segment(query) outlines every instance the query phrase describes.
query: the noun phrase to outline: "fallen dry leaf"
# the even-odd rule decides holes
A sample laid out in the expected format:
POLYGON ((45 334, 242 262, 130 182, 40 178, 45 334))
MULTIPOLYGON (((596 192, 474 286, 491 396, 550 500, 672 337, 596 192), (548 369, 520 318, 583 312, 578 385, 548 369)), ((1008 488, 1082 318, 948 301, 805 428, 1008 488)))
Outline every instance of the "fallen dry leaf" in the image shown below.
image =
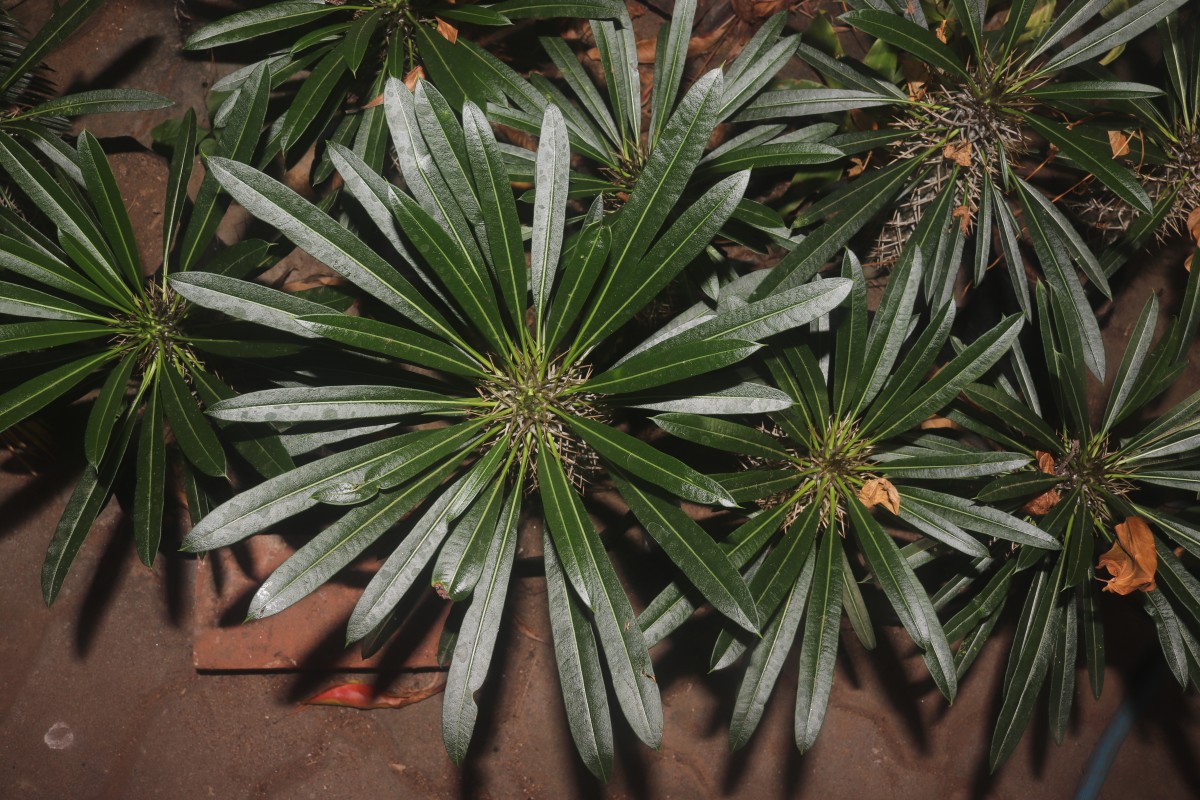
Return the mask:
POLYGON ((444 673, 436 672, 427 684, 393 693, 378 693, 372 685, 359 682, 350 682, 334 686, 304 701, 304 705, 322 705, 346 707, 364 710, 401 708, 422 701, 443 691, 446 681, 444 673))
POLYGON ((958 219, 960 225, 961 233, 965 236, 969 233, 972 216, 971 209, 965 205, 955 206, 952 212, 952 217, 958 219))
POLYGON ((894 514, 899 514, 900 506, 900 495, 892 483, 887 478, 872 478, 864 484, 858 495, 860 502, 869 509, 877 505, 882 505, 894 514))
POLYGON ((847 171, 847 177, 856 177, 864 172, 866 165, 866 160, 856 157, 850 157, 851 166, 847 171))
POLYGON ((420 81, 426 80, 426 75, 422 66, 418 65, 405 75, 403 82, 407 89, 415 92, 416 85, 420 81))
POLYGON ((1190 212, 1187 219, 1187 226, 1190 234, 1200 247, 1200 206, 1190 212))
POLYGON ((739 19, 749 23, 758 23, 789 7, 791 0, 731 0, 731 6, 734 13, 739 19))
POLYGON ((1127 155, 1131 152, 1130 143, 1133 135, 1118 131, 1108 131, 1107 134, 1112 154, 1114 158, 1121 157, 1127 155))
MULTIPOLYGON (((1035 497, 1025 504, 1021 510, 1027 513, 1039 516, 1044 516, 1060 502, 1061 496, 1057 489, 1052 488, 1035 497)), ((1056 475, 1055 460, 1053 455, 1045 451, 1035 450, 1034 454, 1040 471, 1049 475, 1056 475)))
POLYGON ((642 39, 637 41, 636 45, 637 59, 639 64, 653 64, 655 60, 656 46, 657 43, 655 39, 642 39))
POLYGON ((946 31, 948 23, 948 19, 943 19, 936 29, 935 32, 936 37, 943 43, 947 43, 948 39, 946 31))
POLYGON ((435 17, 437 24, 437 30, 440 35, 453 45, 457 42, 458 34, 458 29, 454 26, 439 17, 435 17))
POLYGON ((1105 568, 1112 577, 1105 582, 1104 591, 1125 595, 1138 591, 1148 592, 1156 589, 1155 574, 1157 566, 1157 558, 1153 535, 1144 519, 1131 515, 1122 523, 1115 526, 1117 541, 1110 550, 1100 556, 1096 569, 1105 568))
POLYGON ((964 168, 971 166, 972 160, 972 145, 970 141, 959 141, 948 143, 943 149, 943 157, 964 168))
POLYGON ((926 85, 924 81, 918 81, 915 80, 907 82, 907 87, 909 99, 915 102, 919 101, 924 97, 926 89, 926 85))
POLYGON ((958 424, 948 418, 936 415, 932 415, 921 423, 920 427, 922 430, 939 429, 949 429, 960 430, 961 428, 958 424))

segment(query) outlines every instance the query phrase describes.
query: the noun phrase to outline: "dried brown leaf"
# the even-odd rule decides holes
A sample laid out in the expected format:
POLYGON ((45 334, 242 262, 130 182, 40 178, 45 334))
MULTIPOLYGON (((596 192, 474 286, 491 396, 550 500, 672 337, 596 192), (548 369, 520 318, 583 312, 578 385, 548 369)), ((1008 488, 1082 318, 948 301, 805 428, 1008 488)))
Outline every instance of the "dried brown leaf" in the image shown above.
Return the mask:
POLYGON ((866 508, 872 508, 877 505, 882 505, 894 514, 898 514, 900 509, 900 495, 892 483, 887 478, 872 478, 865 483, 857 496, 866 508))
POLYGON ((1117 541, 1110 550, 1100 556, 1096 569, 1106 569, 1112 577, 1105 582, 1104 591, 1125 595, 1138 591, 1148 592, 1156 589, 1155 577, 1157 560, 1153 534, 1144 519, 1131 515, 1122 523, 1115 526, 1117 541))

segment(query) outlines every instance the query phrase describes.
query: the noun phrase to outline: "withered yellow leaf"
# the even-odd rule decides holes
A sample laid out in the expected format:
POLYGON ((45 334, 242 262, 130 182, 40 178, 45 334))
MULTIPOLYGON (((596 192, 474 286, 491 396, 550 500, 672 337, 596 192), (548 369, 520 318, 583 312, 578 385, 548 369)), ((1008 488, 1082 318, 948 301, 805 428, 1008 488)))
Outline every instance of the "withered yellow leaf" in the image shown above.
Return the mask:
POLYGON ((458 29, 454 26, 439 17, 435 17, 437 24, 437 32, 444 38, 452 44, 456 43, 458 36, 458 29))
MULTIPOLYGON (((1060 502, 1061 496, 1057 489, 1051 488, 1035 497, 1024 505, 1021 510, 1027 513, 1039 516, 1044 516, 1060 502)), ((1053 455, 1047 452, 1035 450, 1034 454, 1039 468, 1044 474, 1056 475, 1055 462, 1053 455)))
POLYGON ((900 508, 900 495, 892 483, 887 478, 873 478, 865 482, 858 495, 860 502, 869 509, 877 505, 882 505, 894 514, 899 514, 900 508))
POLYGON ((1125 595, 1138 591, 1149 592, 1156 588, 1155 578, 1157 559, 1153 535, 1145 520, 1136 516, 1129 516, 1124 522, 1115 526, 1117 541, 1110 550, 1100 556, 1097 568, 1107 570, 1112 577, 1105 582, 1104 591, 1125 595))

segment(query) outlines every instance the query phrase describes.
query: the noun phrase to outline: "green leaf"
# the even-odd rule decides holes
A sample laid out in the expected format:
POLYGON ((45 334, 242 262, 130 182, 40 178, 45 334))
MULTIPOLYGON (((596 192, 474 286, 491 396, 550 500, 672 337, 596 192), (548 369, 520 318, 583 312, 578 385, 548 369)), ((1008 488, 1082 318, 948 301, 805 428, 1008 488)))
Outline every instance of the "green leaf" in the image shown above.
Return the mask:
MULTIPOLYGON (((482 686, 486 678, 497 636, 501 627, 502 615, 517 543, 522 487, 519 481, 505 502, 498 528, 495 515, 491 515, 491 536, 482 540, 491 543, 483 560, 489 567, 477 585, 473 599, 461 626, 447 678, 443 706, 442 723, 443 741, 447 752, 455 763, 461 763, 466 754, 477 714, 474 695, 482 686)), ((556 589, 566 590, 560 578, 556 589)), ((496 485, 503 486, 503 480, 497 480, 496 485)))
POLYGON ((735 123, 773 119, 786 119, 834 113, 857 109, 890 105, 901 102, 898 98, 881 94, 876 92, 847 89, 814 88, 810 89, 792 89, 763 92, 732 118, 735 123))
POLYGON ((249 211, 270 224, 315 258, 339 272, 359 287, 423 328, 436 332, 453 341, 458 340, 444 319, 412 285, 389 264, 323 212, 285 186, 248 166, 222 158, 211 158, 208 167, 223 187, 249 211))
MULTIPOLYGON (((574 348, 576 352, 584 352, 632 318, 686 268, 728 220, 744 193, 750 173, 742 172, 724 179, 706 192, 680 216, 646 254, 635 261, 620 262, 623 233, 619 221, 612 227, 610 267, 605 281, 593 296, 591 309, 582 322, 574 348)), ((663 141, 665 147, 673 131, 669 125, 663 141)), ((619 220, 631 209, 627 203, 619 220)))
POLYGON ((602 780, 607 780, 612 771, 613 749, 612 729, 604 678, 599 659, 599 653, 591 626, 579 606, 579 601, 568 589, 552 538, 548 529, 542 536, 549 610, 558 673, 571 734, 579 752, 589 770, 602 780))
POLYGON ((685 440, 727 451, 777 461, 787 461, 792 457, 779 440, 759 430, 725 420, 684 413, 665 413, 653 417, 652 421, 665 431, 685 440))
POLYGON ((224 477, 226 473, 226 461, 221 442, 202 414, 188 386, 173 361, 161 370, 161 378, 158 382, 161 388, 161 397, 171 429, 184 454, 192 464, 205 474, 215 477, 224 477))
MULTIPOLYGON (((260 64, 250 76, 240 90, 220 135, 216 151, 217 156, 239 162, 248 162, 253 158, 262 130, 268 106, 271 87, 271 76, 265 64, 260 64)), ((207 170, 193 205, 188 225, 184 233, 178 260, 180 271, 187 271, 196 265, 214 237, 225 210, 225 203, 220 200, 218 179, 212 159, 204 163, 207 170)))
POLYGON ((109 495, 114 481, 133 435, 137 419, 137 408, 133 407, 126 411, 114 444, 108 451, 100 467, 88 466, 76 483, 47 549, 41 572, 41 587, 44 600, 48 607, 55 601, 72 563, 109 495))
POLYGON ((457 603, 469 597, 484 570, 490 543, 495 539, 498 521, 505 498, 506 481, 503 475, 491 484, 454 524, 435 562, 431 583, 438 593, 457 603))
POLYGON ((986 536, 1051 550, 1061 549, 1058 540, 1038 527, 1030 524, 1019 518, 989 506, 979 505, 955 495, 911 486, 905 486, 901 488, 902 509, 906 498, 909 502, 927 507, 937 515, 963 528, 986 536))
POLYGON ((376 8, 362 14, 355 19, 340 46, 340 53, 347 67, 356 75, 369 49, 374 35, 383 16, 383 8, 376 8))
POLYGON ((313 124, 320 119, 322 110, 333 96, 336 100, 335 91, 345 78, 349 69, 340 50, 334 49, 321 59, 305 79, 290 105, 282 126, 272 133, 278 135, 281 147, 285 152, 300 140, 313 124))
MULTIPOLYGON (((1044 74, 1065 69, 1101 55, 1126 42, 1152 27, 1169 14, 1185 4, 1186 0, 1146 0, 1131 5, 1128 9, 1094 30, 1064 48, 1039 68, 1039 73, 1044 74)), ((1144 210, 1150 211, 1148 203, 1144 210)))
POLYGON ((1036 57, 1050 47, 1068 36, 1092 18, 1105 7, 1110 4, 1111 0, 1072 0, 1067 7, 1055 13, 1052 24, 1039 38, 1030 54, 1030 58, 1036 57))
POLYGON ((108 241, 113 246, 117 264, 123 271, 130 288, 141 291, 142 282, 141 262, 128 213, 101 145, 89 132, 85 131, 80 135, 78 145, 79 163, 85 179, 87 188, 108 241))
POLYGON ((1109 394, 1103 418, 1098 433, 1103 434, 1107 433, 1113 425, 1133 410, 1128 402, 1142 379, 1142 369, 1154 335, 1154 330, 1158 317, 1158 304, 1156 296, 1151 294, 1131 332, 1125 337, 1127 342, 1124 356, 1119 367, 1109 394))
POLYGON ((114 334, 112 326, 90 322, 63 321, 49 321, 23 322, 4 325, 0 325, 0 357, 13 354, 42 350, 114 334))
POLYGON ((650 114, 649 141, 651 150, 658 139, 667 118, 673 110, 687 61, 687 51, 696 12, 696 0, 681 0, 673 6, 669 24, 660 27, 655 53, 652 91, 650 97, 651 110, 650 114))
POLYGON ((82 382, 96 368, 116 356, 110 350, 86 356, 45 372, 7 391, 0 395, 0 431, 4 431, 38 411, 82 382))
POLYGON ((543 19, 559 17, 576 17, 588 19, 613 19, 621 17, 625 12, 625 6, 617 0, 505 0, 489 7, 491 10, 504 16, 511 20, 520 19, 543 19))
POLYGON ((1049 667, 1053 648, 1062 620, 1062 613, 1056 613, 1059 580, 1064 559, 1058 559, 1058 566, 1052 575, 1047 568, 1038 572, 1021 614, 1021 622, 1010 658, 1008 679, 1005 683, 1004 699, 992 740, 988 761, 993 771, 1005 760, 1015 747, 1029 720, 1049 667))
POLYGON ((1015 432, 1033 439, 1046 450, 1057 450, 1061 445, 1060 439, 1044 420, 1027 406, 1006 392, 973 382, 963 388, 963 394, 966 399, 999 419, 1015 432))
POLYGON ((214 418, 242 422, 291 422, 344 420, 394 416, 459 409, 465 401, 449 398, 440 393, 392 386, 352 385, 269 389, 242 395, 220 402, 208 408, 208 414, 214 418))
POLYGON ((755 343, 732 339, 718 339, 710 341, 686 342, 678 343, 671 340, 645 351, 590 379, 581 387, 582 391, 610 394, 621 394, 653 388, 669 383, 708 373, 743 360, 762 347, 755 343))
POLYGON ((625 264, 633 264, 642 258, 667 215, 667 211, 676 204, 699 160, 715 125, 723 85, 720 71, 714 70, 701 77, 684 96, 668 121, 654 150, 650 153, 634 190, 613 224, 611 262, 612 276, 620 274, 625 264))
POLYGON ((429 368, 467 377, 481 377, 485 375, 476 361, 456 347, 416 332, 388 323, 367 318, 328 313, 316 313, 297 317, 294 322, 310 333, 344 344, 429 368))
POLYGON ((450 523, 464 512, 496 473, 507 454, 501 447, 493 449, 456 480, 431 503, 369 582, 350 616, 347 628, 348 642, 357 641, 370 633, 404 598, 448 534, 450 523))
POLYGON ((340 7, 325 4, 324 0, 293 0, 289 2, 280 2, 230 15, 201 29, 189 37, 184 44, 184 50, 195 50, 211 48, 244 41, 309 23, 331 14, 335 14, 341 11, 340 7))
POLYGON ((951 0, 951 6, 960 25, 967 35, 977 58, 982 54, 982 43, 983 28, 987 11, 987 0, 951 0))
POLYGON ((613 472, 613 479, 617 490, 646 530, 693 585, 718 611, 749 632, 758 635, 758 613, 751 593, 737 570, 707 532, 676 506, 666 501, 661 495, 645 490, 619 472, 613 472))
POLYGON ((635 403, 627 403, 631 407, 658 411, 721 415, 763 414, 782 410, 792 406, 792 400, 787 394, 766 385, 746 382, 700 394, 686 393, 656 395, 654 399, 635 403))
POLYGON ((188 108, 179 124, 179 132, 173 143, 163 214, 163 265, 167 263, 184 210, 187 193, 196 155, 197 132, 196 115, 194 108, 188 108))
POLYGON ((795 714, 795 735, 797 746, 801 753, 807 752, 815 742, 824 718, 832 685, 840 631, 843 554, 841 536, 828 531, 822 539, 817 555, 809 598, 801 650, 795 714))
POLYGON ((735 506, 736 504, 726 490, 715 481, 674 458, 637 439, 610 426, 575 416, 566 416, 565 420, 574 431, 603 458, 621 469, 674 493, 679 497, 701 504, 735 506))
POLYGON ((926 28, 908 19, 883 11, 869 9, 844 13, 839 19, 916 57, 926 63, 965 81, 970 81, 971 77, 953 51, 926 28))
POLYGON ((109 374, 90 410, 84 438, 84 450, 89 464, 98 470, 108 446, 113 429, 118 419, 126 408, 126 395, 129 382, 138 359, 137 353, 131 351, 109 374))
MULTIPOLYGON (((137 453, 138 459, 134 490, 133 523, 135 546, 140 560, 147 566, 152 566, 161 540, 163 524, 163 510, 166 472, 165 465, 166 455, 162 413, 159 404, 159 382, 155 380, 146 393, 145 409, 141 420, 137 453)), ((157 363, 157 370, 165 369, 160 359, 157 363)))
POLYGON ((561 251, 566 213, 567 189, 570 154, 565 124, 561 113, 557 107, 550 105, 545 110, 540 133, 535 171, 535 191, 532 228, 530 273, 534 309, 540 325, 545 316, 561 251))
POLYGON ((403 487, 382 492, 377 498, 346 513, 343 517, 310 540, 273 571, 252 598, 247 614, 248 619, 261 619, 280 612, 312 593, 350 563, 427 497, 458 466, 460 459, 454 456, 433 468, 428 468, 421 478, 403 487))
POLYGON ((610 229, 600 221, 586 226, 577 239, 564 255, 561 283, 554 295, 546 327, 545 348, 552 350, 580 318, 586 302, 606 262, 611 245, 610 229))
POLYGON ((279 330, 305 337, 312 337, 310 330, 296 321, 298 317, 329 314, 330 308, 287 293, 252 282, 206 272, 193 272, 170 276, 170 286, 182 296, 193 303, 234 317, 259 324, 269 329, 279 330))
POLYGON ((1068 101, 1140 99, 1160 96, 1164 92, 1159 88, 1148 84, 1112 81, 1071 81, 1059 83, 1050 83, 1027 91, 1025 96, 1034 97, 1044 102, 1068 101))
POLYGON ((748 742, 758 724, 798 630, 813 574, 816 558, 816 552, 810 552, 809 558, 792 588, 783 606, 754 649, 745 675, 740 685, 729 730, 729 745, 731 750, 738 750, 748 742))
POLYGON ((982 477, 1019 469, 1030 462, 1030 456, 1006 452, 972 451, 970 452, 909 456, 881 460, 873 466, 873 470, 890 478, 927 479, 932 480, 982 477))
POLYGON ((77 304, 49 293, 12 283, 0 281, 0 314, 20 317, 57 320, 106 321, 105 317, 98 315, 77 304))
POLYGON ((238 495, 210 512, 183 541, 183 549, 190 552, 210 550, 233 543, 317 504, 313 495, 323 488, 334 484, 362 482, 371 468, 414 441, 421 441, 423 449, 432 432, 418 431, 373 442, 317 460, 262 483, 238 495))
MULTIPOLYGON (((264 478, 273 478, 295 468, 294 464, 279 436, 268 430, 249 430, 240 424, 217 421, 217 426, 223 433, 222 439, 229 444, 264 478)), ((207 405, 212 405, 235 394, 233 390, 211 374, 193 365, 189 370, 193 385, 201 400, 207 405)))
MULTIPOLYGON (((1147 194, 1130 171, 1114 159, 1109 148, 1102 148, 1078 135, 1073 135, 1068 128, 1035 115, 1022 113, 1022 117, 1034 131, 1047 139, 1084 170, 1092 174, 1107 187, 1124 200, 1145 213, 1152 213, 1153 207, 1147 194)), ((1146 0, 1153 3, 1158 0, 1146 0)))
POLYGON ((1049 475, 1032 470, 1028 470, 1010 475, 998 477, 984 486, 975 497, 982 502, 990 503, 1008 500, 1034 497, 1054 487, 1065 478, 1049 475))
POLYGON ((472 173, 480 200, 480 207, 488 237, 488 246, 492 267, 510 318, 516 324, 523 326, 528 280, 520 222, 507 171, 490 125, 477 106, 468 102, 463 111, 463 127, 472 173))

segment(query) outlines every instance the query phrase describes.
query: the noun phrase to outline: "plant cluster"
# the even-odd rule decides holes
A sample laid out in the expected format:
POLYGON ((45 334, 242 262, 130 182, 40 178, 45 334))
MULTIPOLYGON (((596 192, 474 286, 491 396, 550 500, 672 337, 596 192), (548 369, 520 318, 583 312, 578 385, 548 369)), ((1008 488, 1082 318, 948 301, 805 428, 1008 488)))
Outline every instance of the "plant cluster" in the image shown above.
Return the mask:
POLYGON ((371 548, 387 553, 348 620, 348 640, 378 651, 430 590, 455 606, 441 646, 448 665, 442 737, 455 762, 466 757, 504 610, 523 520, 538 517, 552 636, 570 732, 588 769, 606 779, 615 753, 611 698, 639 740, 658 748, 664 722, 650 650, 707 605, 720 614, 709 667, 744 666, 728 736, 733 749, 749 743, 787 658, 798 658, 795 740, 802 753, 814 745, 830 701, 843 616, 868 650, 879 621, 899 623, 923 655, 932 681, 949 701, 1010 605, 1019 607, 990 760, 994 769, 1013 751, 1047 682, 1053 735, 1061 742, 1071 711, 1080 648, 1096 697, 1104 679, 1103 592, 1142 606, 1180 685, 1200 685, 1200 520, 1200 392, 1163 411, 1155 406, 1185 373, 1200 319, 1200 277, 1178 269, 1181 301, 1158 341, 1159 300, 1149 298, 1120 355, 1106 352, 1095 296, 1114 298, 1131 257, 1179 233, 1200 239, 1199 50, 1184 0, 1076 0, 1068 5, 963 0, 906 5, 855 1, 837 24, 786 35, 787 15, 769 17, 728 65, 696 75, 688 67, 697 3, 681 0, 645 50, 626 6, 606 0, 507 0, 494 6, 393 0, 275 2, 208 24, 187 40, 190 49, 273 41, 279 48, 214 85, 213 141, 201 160, 194 111, 173 125, 161 251, 146 264, 101 142, 85 131, 70 146, 60 115, 158 107, 159 99, 121 89, 58 98, 38 64, 97 4, 66 1, 29 44, 0 16, 0 167, 8 181, 0 214, 0 431, 75 403, 86 408, 85 468, 48 550, 42 588, 51 603, 99 511, 129 471, 137 553, 150 566, 160 547, 169 482, 182 483, 191 525, 182 548, 195 554, 233 545, 294 517, 323 526, 263 583, 248 607, 251 620, 274 615, 312 593, 371 548), (612 489, 674 572, 639 614, 589 510, 595 488, 612 489), (456 30, 545 17, 583 17, 595 60, 553 35, 539 39, 553 69, 526 73, 456 30), (346 301, 276 290, 256 279, 281 238, 339 274, 346 301), (221 241, 216 229, 230 201, 250 213, 271 240, 221 241), (278 155, 316 152, 307 197, 273 176, 278 155), (1163 64, 1123 79, 1123 49, 1159 42, 1163 64), (705 506, 732 531, 719 538, 687 511, 705 506), (1001 260, 1010 279, 1001 293, 979 288, 1001 260), (1110 355, 1121 356, 1109 389, 1100 389, 1110 355), (646 90, 639 62, 654 67, 646 90))

